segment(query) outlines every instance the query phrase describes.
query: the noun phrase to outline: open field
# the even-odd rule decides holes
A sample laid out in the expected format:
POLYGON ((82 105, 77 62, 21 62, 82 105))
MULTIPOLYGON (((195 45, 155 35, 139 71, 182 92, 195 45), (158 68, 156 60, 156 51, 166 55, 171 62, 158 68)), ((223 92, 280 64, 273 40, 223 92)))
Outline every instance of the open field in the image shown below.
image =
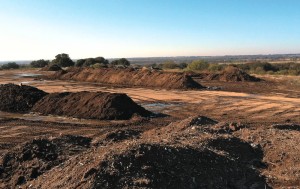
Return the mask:
POLYGON ((0 112, 0 125, 1 129, 0 138, 0 153, 2 157, 11 151, 16 154, 21 153, 19 148, 23 149, 25 144, 35 139, 44 138, 51 141, 57 138, 65 145, 71 145, 70 149, 79 147, 64 141, 63 136, 67 135, 88 137, 91 141, 88 148, 80 147, 77 153, 70 153, 59 156, 59 162, 53 166, 30 161, 21 163, 21 167, 2 177, 1 187, 13 187, 21 184, 27 187, 36 188, 134 188, 158 188, 158 179, 166 177, 170 183, 164 183, 163 187, 172 188, 181 188, 185 184, 190 188, 290 188, 298 188, 300 184, 300 150, 297 144, 300 142, 300 89, 299 76, 264 76, 262 82, 234 82, 204 81, 193 78, 203 86, 217 87, 217 90, 173 90, 145 88, 132 88, 76 81, 46 80, 35 79, 36 74, 48 74, 37 70, 27 70, 25 71, 0 71, 0 84, 10 83, 30 85, 49 93, 60 92, 77 92, 81 91, 98 92, 125 93, 136 102, 148 110, 163 116, 147 118, 135 117, 130 120, 89 120, 50 115, 44 116, 33 113, 14 113, 0 112), (137 151, 144 153, 141 167, 150 167, 149 173, 139 169, 139 164, 125 170, 119 162, 127 164, 131 160, 139 162, 137 158, 137 151), (193 170, 187 178, 182 174, 182 181, 177 185, 171 185, 174 173, 159 174, 166 169, 170 170, 178 174, 182 172, 187 174, 184 169, 193 170), (181 121, 191 116, 205 116, 220 122, 207 124, 192 123, 191 120, 181 121), (42 173, 36 177, 28 178, 25 167, 36 166, 50 166, 46 169, 38 169, 42 173), (212 157, 216 164, 205 163, 192 168, 187 164, 194 164, 201 160, 190 158, 198 156, 206 160, 209 153, 212 157), (166 168, 154 159, 159 158, 171 158, 173 157, 181 160, 165 162, 166 168), (183 165, 177 169, 172 169, 176 162, 183 165), (205 181, 200 179, 206 174, 211 175, 205 181), (227 166, 231 171, 223 173, 227 166), (150 160, 155 163, 144 164, 150 160), (199 171, 204 167, 206 172, 199 171), (170 150, 165 153, 164 148, 170 150), (207 165, 215 169, 208 169, 207 165), (184 159, 193 159, 185 162, 184 159), (230 179, 227 174, 232 175, 230 179))

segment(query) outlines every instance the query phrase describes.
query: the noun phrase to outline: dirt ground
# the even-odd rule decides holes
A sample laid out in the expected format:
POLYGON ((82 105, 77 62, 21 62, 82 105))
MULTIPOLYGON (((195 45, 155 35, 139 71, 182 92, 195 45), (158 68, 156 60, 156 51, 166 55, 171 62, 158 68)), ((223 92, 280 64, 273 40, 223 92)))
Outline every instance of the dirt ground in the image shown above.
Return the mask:
MULTIPOLYGON (((158 173, 151 171, 153 177, 132 175, 139 171, 136 167, 125 171, 120 167, 111 167, 110 163, 127 162, 136 156, 136 151, 143 151, 146 158, 170 158, 170 154, 161 152, 161 148, 175 149, 183 154, 174 154, 180 158, 190 158, 190 154, 205 156, 211 153, 217 163, 211 166, 228 166, 235 170, 236 166, 250 174, 240 179, 238 175, 245 174, 238 171, 230 172, 237 180, 225 177, 217 182, 221 184, 216 186, 217 179, 211 179, 211 185, 197 185, 202 180, 190 180, 190 178, 199 178, 194 175, 183 179, 182 183, 188 183, 190 188, 262 188, 300 188, 300 150, 297 144, 300 142, 300 78, 296 76, 256 76, 265 80, 261 82, 234 82, 204 81, 193 78, 203 86, 209 86, 211 90, 170 90, 116 87, 98 84, 69 81, 46 81, 33 78, 39 74, 46 74, 37 70, 17 71, 0 71, 0 84, 8 83, 23 84, 36 87, 49 93, 60 92, 95 91, 125 93, 135 101, 146 109, 165 116, 161 116, 153 118, 135 118, 131 120, 117 121, 106 121, 88 120, 55 116, 43 116, 31 113, 21 114, 0 112, 0 156, 5 158, 9 152, 19 153, 18 149, 34 139, 45 138, 50 139, 70 135, 88 137, 92 139, 92 147, 85 149, 77 154, 63 154, 58 165, 42 171, 43 177, 33 178, 27 181, 24 186, 34 188, 78 188, 160 188, 154 181, 158 173), (179 123, 173 123, 199 114, 220 122, 216 127, 222 129, 210 131, 187 126, 181 127, 179 123), (244 155, 235 156, 240 147, 252 151, 259 147, 261 152, 257 162, 263 166, 254 166, 253 159, 238 160, 231 162, 232 158, 243 159, 244 155), (114 185, 110 184, 111 174, 116 172, 121 173, 114 185), (226 149, 222 144, 234 145, 241 144, 234 150, 226 149), (155 152, 164 155, 155 157, 147 155, 155 152), (248 179, 257 185, 246 183, 243 179, 248 179), (86 165, 83 170, 81 163, 78 167, 78 161, 86 165), (84 176, 87 172, 93 176, 84 176), (227 141, 238 141, 233 144, 227 141), (247 162, 247 166, 242 166, 247 162), (124 183, 124 179, 129 182, 124 183)), ((28 178, 21 175, 23 169, 7 174, 0 187, 13 188, 16 183, 23 184, 23 180, 28 178)), ((160 167, 157 171, 161 171, 163 165, 153 163, 145 166, 160 167)), ((210 173, 220 177, 227 175, 222 173, 206 170, 210 173)), ((161 188, 175 188, 170 183, 165 183, 161 188)), ((184 165, 194 163, 194 160, 190 162, 179 162, 184 165)), ((180 169, 175 169, 171 171, 185 172, 180 169)), ((174 164, 166 162, 165 164, 171 167, 174 164)))

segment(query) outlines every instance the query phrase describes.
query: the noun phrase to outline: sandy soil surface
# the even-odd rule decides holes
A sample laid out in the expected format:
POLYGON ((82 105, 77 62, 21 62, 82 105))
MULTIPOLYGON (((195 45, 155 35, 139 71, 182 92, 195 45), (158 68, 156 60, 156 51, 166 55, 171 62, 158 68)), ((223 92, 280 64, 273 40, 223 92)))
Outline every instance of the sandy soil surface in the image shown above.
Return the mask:
MULTIPOLYGON (((196 112, 218 119, 227 119, 239 121, 247 121, 280 122, 285 121, 300 122, 300 99, 296 96, 300 94, 300 89, 297 85, 293 88, 286 84, 288 82, 282 78, 269 78, 269 81, 262 82, 230 83, 222 82, 216 83, 202 82, 207 86, 221 86, 223 89, 217 91, 213 90, 191 90, 187 91, 179 90, 165 90, 137 88, 116 88, 112 86, 104 86, 100 84, 76 82, 35 80, 26 76, 28 76, 42 73, 35 70, 30 70, 20 73, 13 71, 0 73, 0 83, 21 83, 28 84, 50 93, 56 92, 99 91, 118 93, 125 93, 137 102, 141 104, 148 109, 156 112, 169 114, 176 117, 183 118, 192 115, 196 112)), ((289 82, 293 83, 297 78, 291 77, 289 82)))
MULTIPOLYGON (((19 152, 17 148, 34 139, 45 138, 49 140, 66 135, 78 135, 91 138, 94 146, 83 152, 63 156, 67 163, 62 163, 46 171, 42 176, 27 182, 26 187, 46 188, 50 186, 54 188, 101 188, 112 173, 122 171, 106 163, 122 162, 124 158, 136 157, 135 150, 145 150, 143 145, 149 146, 159 152, 161 148, 181 149, 184 156, 176 155, 181 158, 190 158, 189 153, 202 154, 202 150, 206 150, 215 155, 218 160, 224 158, 230 167, 235 162, 243 170, 250 171, 257 185, 250 185, 241 180, 223 188, 231 188, 238 187, 242 184, 248 188, 259 188, 263 185, 267 188, 300 188, 300 150, 298 146, 300 135, 300 90, 299 77, 278 77, 265 76, 263 82, 245 83, 212 82, 196 80, 204 86, 216 86, 222 88, 218 90, 163 90, 106 86, 99 84, 68 81, 48 81, 32 78, 42 73, 37 70, 17 71, 0 71, 0 83, 21 83, 33 86, 50 93, 72 91, 99 91, 125 93, 148 110, 169 115, 165 117, 149 118, 135 118, 131 120, 117 121, 108 121, 90 120, 53 116, 43 116, 31 113, 20 114, 0 112, 0 154, 2 158, 10 151, 19 152), (207 116, 221 123, 210 128, 203 129, 199 126, 188 125, 179 122, 187 117, 197 115, 207 116), (246 153, 250 153, 251 157, 254 150, 260 149, 258 166, 252 169, 255 159, 245 159, 247 166, 242 166, 245 161, 230 162, 236 158, 246 158, 242 155, 237 157, 236 152, 247 149, 246 153), (233 150, 220 146, 224 140, 225 144, 232 145, 231 141, 236 141, 241 146, 235 146, 233 150), (197 151, 188 151, 189 147, 197 151), (98 184, 97 177, 102 178, 98 184), (86 176, 87 173, 95 176, 86 176), (110 135, 112 139, 107 142, 110 135), (82 168, 83 163, 86 167, 82 168)), ((14 174, 12 181, 8 179, 0 183, 0 187, 12 186, 16 182, 22 183, 23 178, 20 166, 14 174)), ((133 183, 151 185, 150 178, 136 178, 133 183)), ((193 179, 186 178, 183 183, 196 184, 193 179)), ((123 175, 118 182, 119 184, 128 178, 123 175)), ((240 171, 229 173, 235 175, 240 175, 240 171)), ((126 174, 134 174, 131 169, 126 174)), ((166 158, 172 155, 167 153, 166 158)), ((151 158, 164 158, 160 156, 151 158)), ((183 164, 192 162, 179 162, 183 164)), ((24 164, 25 167, 32 164, 24 164)), ((115 188, 111 186, 105 188, 115 188)), ((125 159, 125 163, 129 161, 125 159)))

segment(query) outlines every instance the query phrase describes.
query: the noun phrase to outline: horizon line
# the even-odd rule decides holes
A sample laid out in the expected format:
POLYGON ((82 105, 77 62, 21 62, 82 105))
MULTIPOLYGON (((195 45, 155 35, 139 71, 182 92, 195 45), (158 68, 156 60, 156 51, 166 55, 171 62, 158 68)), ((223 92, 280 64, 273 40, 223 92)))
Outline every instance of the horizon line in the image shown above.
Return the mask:
MULTIPOLYGON (((266 56, 283 55, 299 55, 300 57, 300 52, 298 53, 283 53, 265 54, 236 54, 218 55, 193 55, 185 56, 181 55, 177 56, 150 56, 132 57, 120 57, 106 58, 103 56, 101 56, 105 58, 106 59, 117 59, 122 58, 131 59, 148 58, 172 58, 189 57, 222 57, 239 56, 266 56)), ((48 60, 52 60, 55 58, 51 59, 47 59, 41 58, 39 59, 30 59, 32 60, 27 59, 23 59, 5 60, 0 60, 0 62, 15 61, 25 61, 42 60, 40 59, 48 60)), ((90 58, 94 58, 92 57, 88 57, 86 58, 71 58, 72 60, 85 59, 90 58)), ((98 57, 102 57, 100 56, 95 56, 98 57)), ((63 53, 58 53, 61 54, 63 53)), ((66 52, 65 54, 67 54, 66 52)))

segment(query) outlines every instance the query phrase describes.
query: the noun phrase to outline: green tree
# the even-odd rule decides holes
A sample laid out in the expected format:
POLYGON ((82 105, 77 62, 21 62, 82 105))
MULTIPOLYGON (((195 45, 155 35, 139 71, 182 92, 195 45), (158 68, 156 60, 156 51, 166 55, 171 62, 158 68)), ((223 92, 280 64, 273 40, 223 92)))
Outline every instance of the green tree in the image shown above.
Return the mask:
POLYGON ((6 64, 3 64, 1 67, 1 69, 19 69, 20 67, 21 66, 14 62, 10 62, 6 64))
POLYGON ((188 64, 187 69, 192 71, 196 70, 200 71, 207 70, 209 66, 210 65, 206 62, 202 60, 196 60, 192 62, 193 63, 188 64))
POLYGON ((123 58, 116 60, 114 60, 110 63, 115 66, 118 65, 125 66, 126 67, 130 65, 130 63, 127 59, 123 58))
POLYGON ((86 59, 83 65, 85 67, 89 67, 95 64, 96 62, 94 58, 90 58, 86 59))
POLYGON ((52 64, 56 64, 61 67, 67 67, 74 66, 74 63, 70 58, 68 54, 63 53, 61 54, 56 55, 54 60, 52 60, 52 64))
POLYGON ((47 66, 48 66, 50 61, 49 60, 39 59, 41 60, 32 61, 30 64, 31 67, 36 68, 41 68, 47 66))
POLYGON ((97 58, 93 58, 81 59, 77 60, 76 65, 78 67, 91 67, 95 64, 107 65, 108 64, 108 60, 104 59, 106 58, 100 57, 95 57, 97 58))
POLYGON ((96 57, 95 60, 96 63, 104 64, 108 64, 109 63, 108 60, 103 57, 96 57))
POLYGON ((85 61, 85 59, 78 59, 76 62, 75 66, 78 67, 82 67, 85 61))

